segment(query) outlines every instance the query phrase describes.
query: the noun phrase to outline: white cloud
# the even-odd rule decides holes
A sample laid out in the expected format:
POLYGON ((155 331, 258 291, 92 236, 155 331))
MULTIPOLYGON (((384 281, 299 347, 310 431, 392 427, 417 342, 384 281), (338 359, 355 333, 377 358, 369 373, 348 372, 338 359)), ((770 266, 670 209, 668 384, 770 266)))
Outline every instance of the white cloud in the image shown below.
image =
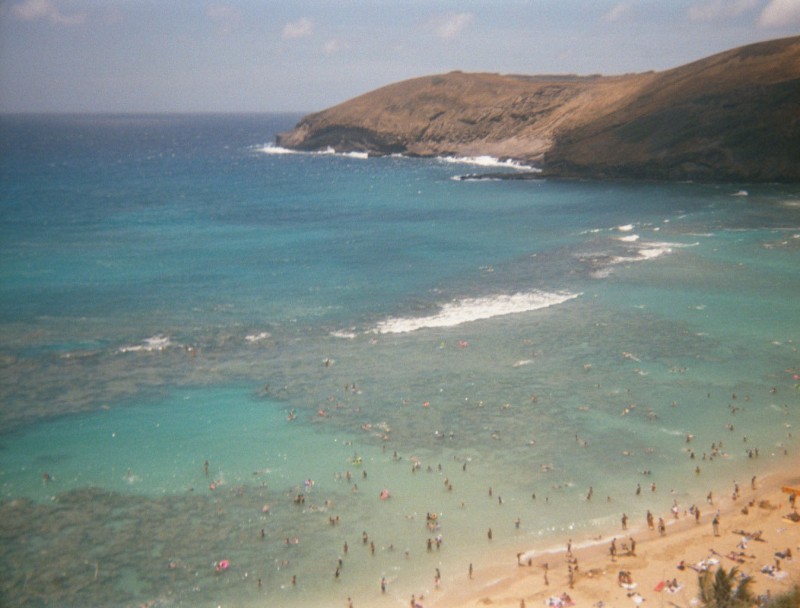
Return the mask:
POLYGON ((737 17, 755 8, 760 4, 759 0, 712 0, 696 4, 690 7, 688 13, 691 20, 698 21, 711 21, 737 17))
POLYGON ((474 16, 470 13, 458 13, 447 17, 440 23, 436 29, 436 33, 440 38, 448 40, 453 38, 460 34, 471 22, 474 16))
POLYGON ((53 0, 23 0, 12 7, 11 12, 16 18, 26 21, 46 20, 59 25, 76 25, 84 23, 87 16, 83 13, 78 13, 69 15, 63 14, 53 0))
POLYGON ((615 5, 604 17, 605 21, 613 22, 618 21, 631 14, 633 7, 633 2, 622 2, 615 5))
POLYGON ((327 41, 323 46, 323 51, 328 55, 336 53, 350 48, 350 44, 345 40, 339 38, 335 38, 327 41))
POLYGON ((241 21, 242 17, 241 11, 229 5, 217 4, 209 6, 206 13, 209 18, 219 26, 221 33, 226 35, 230 34, 234 31, 241 21))
POLYGON ((295 39, 312 36, 314 26, 312 21, 304 17, 292 22, 288 23, 284 26, 282 34, 283 39, 295 39))
POLYGON ((758 24, 763 27, 800 27, 800 0, 771 0, 761 13, 758 24))

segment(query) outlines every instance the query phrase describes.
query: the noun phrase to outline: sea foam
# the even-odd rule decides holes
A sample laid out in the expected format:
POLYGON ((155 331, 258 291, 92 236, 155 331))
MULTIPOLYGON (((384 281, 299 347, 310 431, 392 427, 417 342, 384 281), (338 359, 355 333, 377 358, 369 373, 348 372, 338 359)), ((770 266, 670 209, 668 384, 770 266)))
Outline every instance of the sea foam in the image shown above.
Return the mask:
POLYGON ((271 333, 264 331, 254 334, 250 334, 245 336, 245 340, 250 343, 260 342, 261 341, 267 339, 271 337, 271 333))
POLYGON ((136 345, 124 346, 119 348, 119 353, 140 352, 151 352, 162 351, 169 347, 172 343, 168 337, 159 334, 146 339, 140 344, 136 345))
MULTIPOLYGON (((510 159, 501 159, 486 155, 467 157, 445 156, 436 158, 441 162, 453 164, 462 164, 492 168, 508 168, 523 171, 541 172, 541 169, 510 159)), ((362 151, 339 152, 329 146, 323 150, 309 151, 296 150, 283 147, 270 143, 252 146, 252 151, 272 155, 313 155, 336 156, 360 159, 369 159, 369 153, 362 151)), ((403 154, 392 154, 391 157, 404 158, 403 154)))
POLYGON ((510 168, 527 171, 541 171, 533 166, 526 165, 511 159, 499 159, 485 154, 480 156, 466 157, 445 156, 436 158, 442 162, 456 164, 464 164, 475 165, 483 167, 510 168))
POLYGON ((437 313, 422 317, 407 317, 391 318, 377 324, 373 332, 382 334, 393 333, 405 333, 425 328, 453 327, 461 324, 505 315, 521 313, 549 307, 577 298, 581 294, 560 292, 556 293, 533 291, 535 292, 496 295, 477 298, 468 298, 454 301, 444 304, 437 313))
POLYGON ((608 255, 596 254, 579 256, 584 260, 596 266, 589 276, 595 279, 605 279, 611 275, 615 266, 638 262, 650 261, 672 253, 676 249, 696 246, 700 243, 692 243, 688 244, 652 241, 641 242, 638 235, 630 235, 625 237, 618 237, 613 240, 628 244, 629 246, 625 255, 608 255))
POLYGON ((699 245, 699 243, 681 243, 665 242, 649 241, 647 242, 640 242, 639 246, 635 249, 635 255, 631 256, 619 256, 614 258, 614 263, 622 263, 652 260, 667 254, 671 254, 676 249, 692 247, 699 245))
POLYGON ((342 339, 353 340, 358 336, 354 331, 338 330, 330 331, 330 335, 333 337, 342 339))
POLYGON ((299 154, 314 155, 337 156, 360 159, 367 159, 369 156, 367 152, 337 152, 333 147, 327 147, 326 149, 317 151, 308 151, 294 150, 269 143, 264 145, 254 146, 252 149, 256 152, 273 155, 295 155, 299 154))
POLYGON ((254 151, 266 154, 278 155, 289 154, 302 154, 303 152, 282 147, 271 144, 266 144, 261 146, 254 146, 253 149, 254 151))

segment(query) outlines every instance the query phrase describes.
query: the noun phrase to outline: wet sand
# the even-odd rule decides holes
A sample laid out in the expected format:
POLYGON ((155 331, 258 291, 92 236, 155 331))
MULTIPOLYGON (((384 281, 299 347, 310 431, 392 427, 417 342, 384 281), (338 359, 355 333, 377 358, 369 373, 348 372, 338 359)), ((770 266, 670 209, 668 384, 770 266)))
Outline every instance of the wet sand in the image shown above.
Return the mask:
POLYGON ((667 507, 664 513, 655 513, 656 528, 650 531, 645 522, 628 522, 628 530, 609 530, 601 537, 572 539, 572 555, 568 556, 566 545, 545 550, 531 550, 520 547, 521 555, 498 555, 495 566, 475 571, 471 581, 466 574, 420 601, 421 605, 442 608, 480 606, 527 606, 560 605, 549 600, 567 594, 575 606, 634 606, 643 602, 652 606, 689 606, 698 595, 698 569, 704 565, 713 572, 721 566, 727 571, 734 567, 754 579, 753 591, 757 595, 770 594, 774 596, 800 585, 800 524, 784 518, 792 512, 788 494, 781 491, 782 486, 800 487, 800 470, 795 466, 756 481, 754 489, 749 483, 740 485, 740 496, 734 501, 732 494, 707 503, 706 497, 696 497, 701 514, 698 522, 691 513, 680 511, 677 519, 667 507), (629 572, 632 583, 627 588, 619 583, 619 572, 629 572), (570 587, 570 561, 576 559, 577 567, 570 587), (658 517, 664 517, 666 532, 662 536, 658 529, 658 517), (793 558, 779 558, 775 554, 789 548, 793 558), (714 534, 712 522, 719 510, 718 536, 714 534), (765 566, 781 568, 771 575, 761 571, 765 566), (616 538, 616 557, 610 555, 611 541, 616 538), (635 555, 629 552, 631 538, 635 539, 635 555), (746 540, 741 531, 760 536, 746 540), (663 584, 674 581, 678 584, 674 590, 663 584), (678 566, 681 561, 686 565, 682 570, 678 566))

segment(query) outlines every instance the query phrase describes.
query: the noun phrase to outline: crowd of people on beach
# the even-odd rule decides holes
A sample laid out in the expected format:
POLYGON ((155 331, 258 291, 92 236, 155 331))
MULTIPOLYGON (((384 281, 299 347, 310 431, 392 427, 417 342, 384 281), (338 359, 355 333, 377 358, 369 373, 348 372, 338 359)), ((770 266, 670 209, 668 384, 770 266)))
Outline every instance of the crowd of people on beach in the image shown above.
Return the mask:
MULTIPOLYGON (((608 558, 611 563, 637 556, 636 535, 655 534, 648 539, 666 537, 668 530, 667 518, 675 523, 686 521, 699 525, 703 521, 709 522, 713 538, 721 536, 722 502, 735 504, 743 497, 742 488, 734 479, 730 495, 721 502, 710 490, 705 498, 709 514, 704 513, 697 504, 682 507, 674 493, 670 492, 671 504, 664 509, 670 516, 658 515, 647 509, 641 526, 634 525, 632 530, 628 510, 621 513, 619 521, 624 537, 619 540, 615 535, 608 543, 608 558)), ((677 572, 692 570, 699 573, 719 564, 721 557, 740 564, 745 562, 747 543, 760 540, 761 530, 750 533, 735 531, 742 537, 738 549, 723 555, 712 552, 707 559, 693 564, 681 559, 676 565, 677 572)), ((425 553, 439 552, 444 544, 443 520, 438 512, 430 511, 425 514, 424 526, 428 534, 424 548, 425 553)), ((727 456, 723 441, 715 441, 698 457, 694 447, 696 436, 689 432, 685 435, 686 453, 690 461, 706 462, 708 467, 716 459, 727 456)), ((564 553, 564 583, 572 591, 581 578, 578 557, 569 538, 564 553)), ((452 478, 445 473, 441 464, 425 466, 419 458, 409 455, 410 473, 415 474, 423 470, 442 475, 444 491, 454 493, 452 478)), ((617 583, 634 601, 643 598, 629 568, 618 570, 617 583)), ((411 597, 410 606, 420 608, 428 592, 441 590, 443 583, 442 573, 438 565, 432 568, 432 588, 411 597)), ((776 553, 775 563, 763 567, 762 572, 773 577, 781 576, 781 563, 792 559, 792 548, 788 547, 776 553)), ((307 508, 307 495, 312 494, 315 483, 308 478, 291 498, 296 507, 307 508)), ((349 550, 348 542, 344 540, 341 554, 331 568, 335 582, 341 580, 349 550)), ((335 481, 348 484, 354 494, 360 491, 353 472, 349 469, 335 475, 335 481)), ((536 562, 543 572, 542 584, 546 588, 551 586, 553 552, 547 561, 536 562)), ((684 586, 674 577, 662 580, 655 590, 676 593, 684 586)), ((547 606, 570 606, 574 603, 567 593, 550 596, 547 606)), ((533 566, 535 552, 517 552, 517 566, 533 566)), ((355 455, 349 464, 360 469, 359 479, 366 482, 368 475, 361 457, 355 455)), ((362 531, 361 542, 373 556, 376 552, 376 544, 367 531, 362 531)), ((393 582, 384 575, 378 582, 380 594, 387 594, 393 582)), ((504 499, 490 486, 487 491, 488 498, 501 507, 504 499)), ((392 492, 386 487, 376 493, 380 501, 392 500, 392 492)), ((759 459, 758 447, 748 446, 745 451, 748 459, 759 459)), ((228 559, 216 563, 217 574, 224 574, 229 568, 228 559)), ((509 522, 515 531, 522 528, 522 518, 515 514, 509 522)), ((589 486, 582 499, 588 502, 594 500, 595 486, 589 486)), ((756 505, 754 499, 741 505, 741 512, 745 514, 756 505)), ((467 570, 467 580, 475 580, 475 568, 470 561, 467 570)), ((642 496, 643 489, 640 481, 631 491, 633 497, 642 496)), ((338 526, 341 520, 338 513, 327 518, 331 526, 338 526)), ((657 495, 659 490, 655 480, 649 483, 649 494, 657 495)), ((299 537, 286 537, 286 547, 300 543, 299 537)), ((490 525, 486 530, 486 540, 492 543, 495 533, 490 525)), ((390 458, 397 463, 404 459, 396 449, 390 458)), ((755 474, 750 480, 750 490, 755 491, 758 485, 755 474)), ((693 475, 701 475, 700 464, 693 465, 693 475)), ((462 474, 467 474, 468 467, 465 460, 460 466, 462 474)), ((356 390, 354 383, 345 387, 349 395, 356 390)), ((407 547, 402 555, 411 560, 412 551, 407 547)), ((580 446, 586 443, 576 433, 575 440, 580 446)), ((270 508, 266 504, 261 514, 269 516, 270 508)), ((382 548, 394 552, 394 544, 390 543, 382 548)), ((298 585, 297 576, 292 575, 291 586, 298 585)), ((213 491, 219 483, 212 481, 208 488, 213 491)), ((205 475, 210 475, 207 460, 204 465, 205 475)), ((738 411, 738 406, 730 406, 731 415, 738 411)), ((353 605, 353 597, 347 597, 348 607, 353 605)), ((259 534, 262 541, 266 535, 262 527, 259 534)), ((330 501, 324 501, 325 510, 331 507, 330 501)), ((288 420, 297 418, 293 409, 288 420)), ((795 496, 791 495, 791 505, 793 509, 795 496)), ((651 476, 651 471, 645 470, 642 474, 651 476)), ((607 502, 612 503, 612 496, 607 496, 607 502)), ((536 492, 530 498, 536 501, 536 492)), ((729 423, 728 431, 734 430, 729 423)), ((550 468, 542 469, 546 474, 550 468)))

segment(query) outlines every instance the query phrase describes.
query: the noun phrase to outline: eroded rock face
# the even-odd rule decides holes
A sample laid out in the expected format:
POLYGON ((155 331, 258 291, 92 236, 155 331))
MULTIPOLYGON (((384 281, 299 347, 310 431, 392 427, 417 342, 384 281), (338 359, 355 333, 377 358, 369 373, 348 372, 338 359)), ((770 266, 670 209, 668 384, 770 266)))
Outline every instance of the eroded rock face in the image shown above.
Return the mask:
POLYGON ((305 150, 318 150, 332 147, 338 151, 360 151, 377 155, 395 153, 423 156, 488 154, 528 161, 541 161, 543 153, 552 146, 559 125, 581 125, 601 113, 611 111, 632 90, 640 88, 653 75, 635 75, 611 78, 597 77, 555 76, 526 77, 453 72, 449 74, 414 79, 387 86, 321 112, 307 116, 292 131, 279 135, 277 142, 281 146, 305 150))
POLYGON ((386 86, 318 113, 307 116, 291 131, 278 136, 278 145, 303 150, 359 151, 377 155, 397 153, 420 156, 485 154, 540 164, 548 174, 575 177, 772 181, 800 181, 800 36, 746 46, 663 72, 612 76, 531 76, 453 73, 418 78, 386 86))

